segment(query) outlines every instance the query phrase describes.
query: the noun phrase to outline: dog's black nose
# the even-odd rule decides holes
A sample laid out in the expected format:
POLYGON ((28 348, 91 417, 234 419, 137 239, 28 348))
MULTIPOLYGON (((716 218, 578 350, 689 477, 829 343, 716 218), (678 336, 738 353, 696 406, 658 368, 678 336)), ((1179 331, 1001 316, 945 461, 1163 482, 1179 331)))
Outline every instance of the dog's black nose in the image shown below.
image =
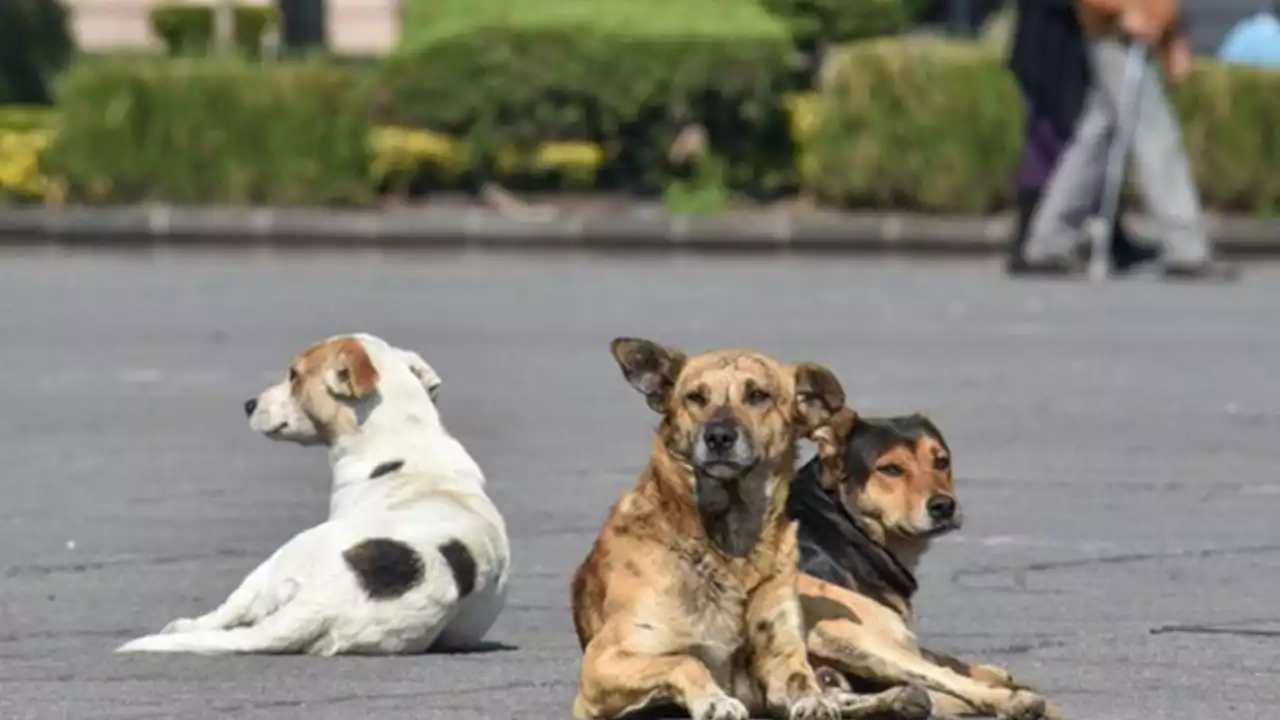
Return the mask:
POLYGON ((944 522, 952 519, 955 515, 957 504, 955 499, 948 495, 939 494, 931 497, 927 502, 926 508, 930 518, 936 522, 944 522))
POLYGON ((738 440, 738 430, 735 424, 731 422, 714 422, 706 426, 703 434, 705 443, 708 449, 714 453, 721 454, 729 452, 738 440))
POLYGON ((256 398, 247 400, 244 404, 244 408, 246 415, 252 415, 256 409, 258 402, 256 398))

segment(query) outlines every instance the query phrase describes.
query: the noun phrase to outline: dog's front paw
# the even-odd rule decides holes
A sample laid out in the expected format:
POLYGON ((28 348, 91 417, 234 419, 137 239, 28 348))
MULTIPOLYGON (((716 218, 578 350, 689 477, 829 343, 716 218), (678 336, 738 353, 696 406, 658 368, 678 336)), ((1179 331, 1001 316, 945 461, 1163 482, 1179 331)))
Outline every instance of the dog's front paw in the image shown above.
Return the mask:
POLYGON ((1016 690, 1019 686, 1010 672, 999 666, 988 664, 975 664, 970 667, 970 676, 974 679, 989 684, 1016 690))
POLYGON ((927 691, 921 686, 914 684, 909 684, 900 688, 892 700, 892 709, 894 714, 904 720, 927 720, 933 715, 933 703, 927 691))
POLYGON ((693 703, 689 709, 692 720, 748 720, 750 713, 744 704, 738 700, 725 694, 720 694, 701 699, 693 703))
POLYGON ((1032 693, 1024 692, 1018 692, 1014 696, 1009 708, 998 715, 998 720, 1060 720, 1061 716, 1056 708, 1051 708, 1044 699, 1032 693))
POLYGON ((837 720, 840 716, 840 709, 838 704, 833 700, 821 694, 814 694, 800 699, 791 704, 788 710, 788 720, 837 720))
POLYGON ((191 618, 177 618, 164 626, 158 634, 175 634, 192 632, 201 629, 198 621, 191 618))

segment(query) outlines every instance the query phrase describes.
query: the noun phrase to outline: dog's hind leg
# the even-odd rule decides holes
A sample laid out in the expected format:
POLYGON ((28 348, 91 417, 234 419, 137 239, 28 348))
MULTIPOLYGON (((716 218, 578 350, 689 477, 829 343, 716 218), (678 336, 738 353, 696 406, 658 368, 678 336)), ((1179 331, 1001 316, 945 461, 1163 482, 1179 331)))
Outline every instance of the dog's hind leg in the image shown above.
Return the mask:
POLYGON ((958 673, 987 684, 1014 689, 1031 689, 1014 680, 1011 674, 1003 668, 993 665, 986 664, 970 663, 945 654, 921 648, 920 652, 925 657, 936 664, 951 668, 958 673))
MULTIPOLYGON (((315 604, 295 601, 281 608, 275 613, 264 618, 255 625, 222 630, 198 630, 190 632, 150 635, 133 640, 117 648, 118 653, 150 652, 155 653, 187 653, 208 655, 261 653, 266 654, 288 654, 306 652, 313 648, 328 630, 331 618, 320 612, 315 604)), ((326 654, 337 652, 339 648, 327 648, 326 654)))
POLYGON ((947 715, 993 715, 1021 720, 1037 720, 1056 717, 1058 711, 1034 693, 1026 690, 995 686, 960 674, 921 655, 919 651, 876 629, 844 619, 825 619, 817 622, 810 631, 808 646, 811 653, 822 661, 852 675, 883 684, 917 684, 929 691, 938 712, 947 715))
POLYGON ((929 720, 936 717, 930 694, 918 685, 907 685, 891 688, 869 696, 841 690, 828 691, 827 696, 837 704, 840 717, 846 720, 861 720, 865 718, 884 718, 891 717, 897 720, 929 720))
POLYGON ((206 614, 193 618, 179 618, 170 622, 161 630, 160 634, 186 633, 211 630, 224 630, 252 624, 273 613, 292 598, 297 589, 297 583, 290 579, 273 586, 271 575, 276 560, 274 556, 262 563, 250 573, 222 604, 206 614))

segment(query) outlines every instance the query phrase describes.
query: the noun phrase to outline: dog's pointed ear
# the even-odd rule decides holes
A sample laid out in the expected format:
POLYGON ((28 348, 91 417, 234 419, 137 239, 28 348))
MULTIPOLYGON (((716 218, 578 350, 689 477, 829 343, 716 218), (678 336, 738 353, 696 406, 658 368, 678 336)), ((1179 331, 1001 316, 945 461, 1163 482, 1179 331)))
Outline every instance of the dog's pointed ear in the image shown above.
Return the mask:
POLYGON ((442 379, 432 366, 425 361, 419 353, 401 348, 395 348, 407 364, 410 370, 423 386, 433 403, 437 402, 442 384, 442 379))
POLYGON ((810 435, 829 422, 836 413, 845 407, 846 398, 844 390, 833 372, 817 363, 803 362, 794 366, 797 419, 803 427, 806 435, 810 435))
POLYGON ((645 396, 650 407, 659 413, 663 412, 678 377, 687 359, 684 353, 644 339, 623 337, 613 340, 610 347, 612 355, 622 370, 624 377, 632 387, 645 396))
POLYGON ((368 353, 360 342, 352 337, 341 341, 332 361, 324 373, 327 390, 336 397, 354 399, 363 399, 376 391, 379 375, 368 353))
POLYGON ((819 483, 824 489, 834 490, 848 473, 845 460, 846 447, 860 418, 852 408, 842 406, 829 420, 810 432, 809 437, 816 445, 819 467, 819 483))

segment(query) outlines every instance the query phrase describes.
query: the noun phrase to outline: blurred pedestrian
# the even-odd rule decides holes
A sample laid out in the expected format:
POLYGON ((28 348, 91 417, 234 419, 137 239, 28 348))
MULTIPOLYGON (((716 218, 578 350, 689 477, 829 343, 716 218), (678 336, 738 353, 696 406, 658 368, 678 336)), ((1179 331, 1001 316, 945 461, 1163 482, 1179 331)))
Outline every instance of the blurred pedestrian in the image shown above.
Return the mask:
MULTIPOLYGON (((1009 249, 1007 268, 1013 274, 1032 272, 1037 269, 1027 263, 1023 253, 1031 218, 1053 171, 1070 140, 1083 106, 1090 82, 1090 74, 1087 44, 1076 13, 1075 0, 1018 0, 1009 63, 1023 97, 1027 115, 1023 151, 1016 180, 1017 223, 1009 249)), ((1156 249, 1132 241, 1117 217, 1111 249, 1111 263, 1118 273, 1158 256, 1156 249)))
MULTIPOLYGON (((1073 136, 1034 211, 1023 252, 1028 266, 1038 272, 1076 273, 1084 270, 1075 249, 1086 219, 1097 210, 1103 185, 1108 151, 1117 130, 1121 89, 1125 81, 1127 42, 1137 41, 1151 48, 1171 81, 1180 82, 1190 70, 1191 47, 1180 21, 1177 0, 1080 0, 1076 10, 1086 38, 1091 80, 1073 136)), ((1237 275, 1236 267, 1213 259, 1213 248, 1206 231, 1199 198, 1175 114, 1151 60, 1139 86, 1140 105, 1133 143, 1133 154, 1144 205, 1159 229, 1163 252, 1155 265, 1165 278, 1230 279, 1237 275)))
POLYGON ((1221 62, 1227 64, 1274 69, 1280 69, 1280 2, 1272 2, 1268 9, 1241 20, 1230 30, 1219 49, 1218 58, 1221 62))

